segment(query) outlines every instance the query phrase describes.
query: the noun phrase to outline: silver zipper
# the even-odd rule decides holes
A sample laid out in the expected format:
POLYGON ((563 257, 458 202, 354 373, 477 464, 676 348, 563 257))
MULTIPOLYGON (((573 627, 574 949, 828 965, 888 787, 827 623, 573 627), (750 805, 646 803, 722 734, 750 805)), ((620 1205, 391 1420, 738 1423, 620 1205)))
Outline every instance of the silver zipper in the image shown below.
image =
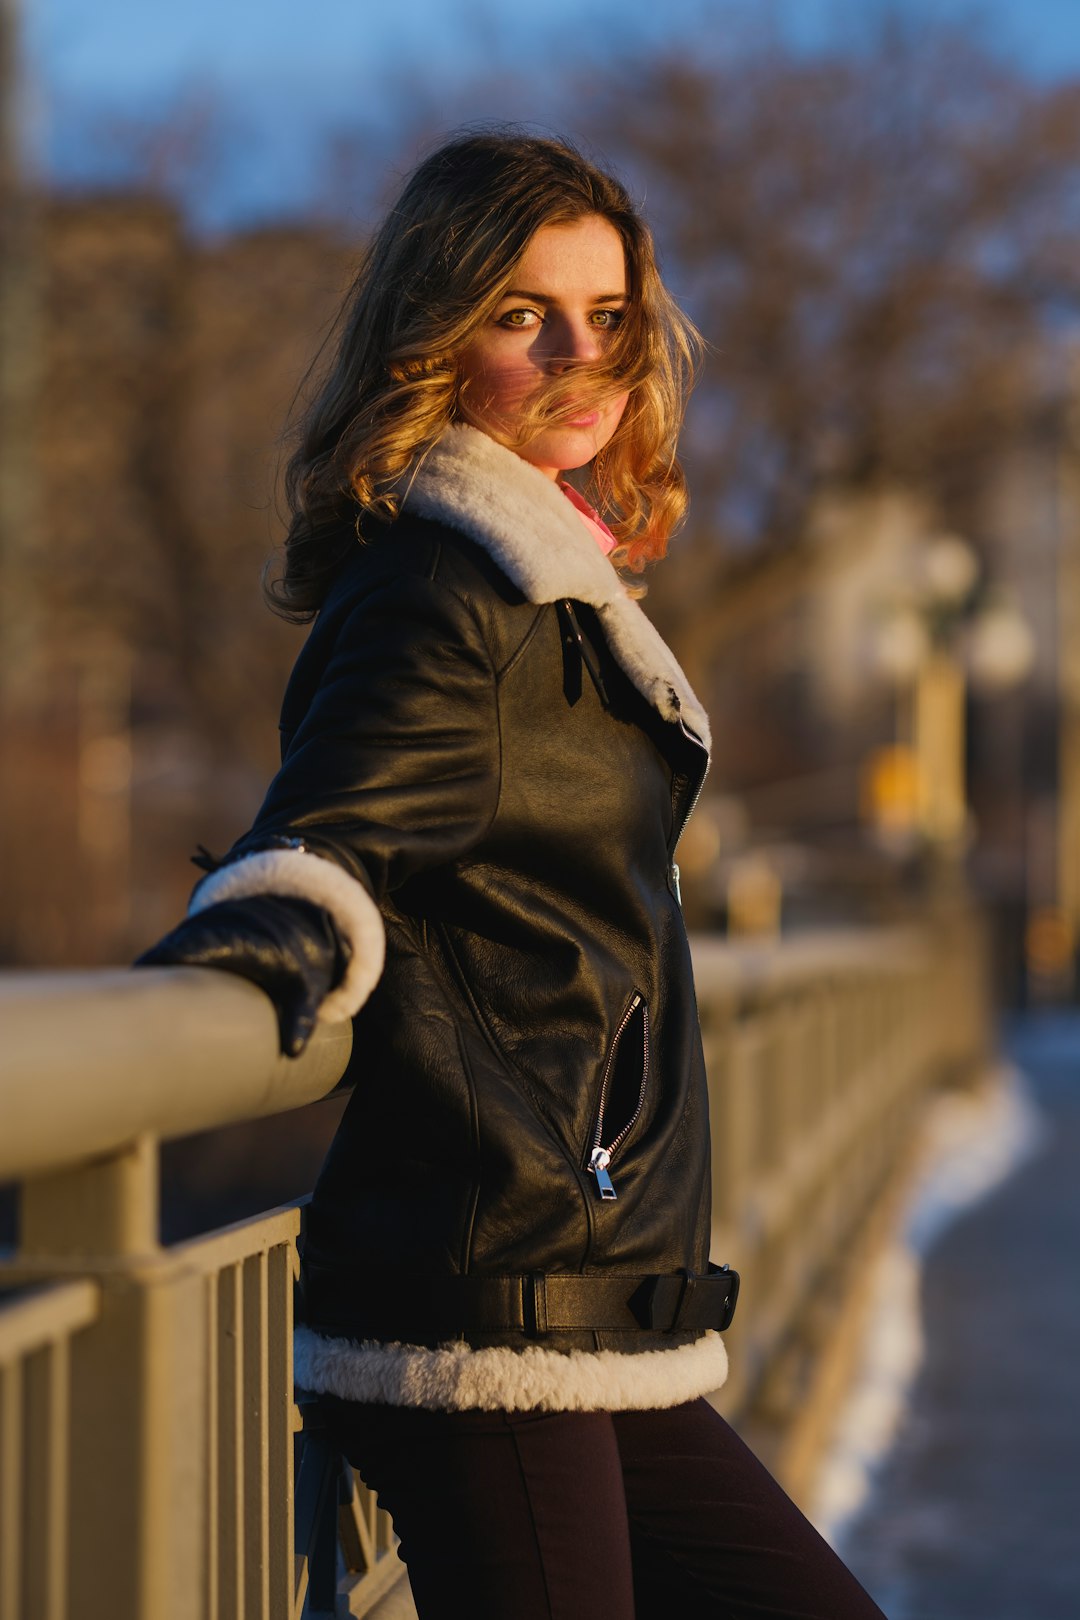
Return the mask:
POLYGON ((617 1196, 607 1168, 610 1158, 610 1154, 607 1150, 600 1148, 593 1148, 589 1167, 595 1174, 601 1198, 605 1200, 615 1200, 617 1196))
POLYGON ((594 1173, 602 1200, 614 1200, 617 1196, 608 1169, 611 1160, 637 1120, 644 1104, 649 1068, 649 1021, 648 1008, 640 994, 635 993, 621 1019, 610 1046, 602 1079, 597 1120, 588 1168, 594 1173), (602 1144, 603 1124, 608 1087, 619 1043, 632 1017, 640 1006, 642 1010, 643 1026, 643 1050, 642 1073, 637 1104, 631 1117, 614 1139, 606 1147, 602 1144))

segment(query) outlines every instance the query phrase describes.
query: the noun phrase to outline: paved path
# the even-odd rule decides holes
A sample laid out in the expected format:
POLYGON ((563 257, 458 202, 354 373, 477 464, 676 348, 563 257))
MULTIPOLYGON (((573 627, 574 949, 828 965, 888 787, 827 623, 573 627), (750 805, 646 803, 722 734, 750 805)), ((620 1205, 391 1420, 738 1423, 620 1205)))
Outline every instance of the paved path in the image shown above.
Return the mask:
POLYGON ((1080 1620, 1080 1014, 1015 1019, 1003 1031, 1003 1050, 1026 1075, 1050 1126, 1037 1153, 980 1204, 958 1218, 938 1240, 925 1261, 923 1299, 926 1353, 903 1428, 864 1513, 845 1536, 840 1550, 891 1620, 1080 1620))

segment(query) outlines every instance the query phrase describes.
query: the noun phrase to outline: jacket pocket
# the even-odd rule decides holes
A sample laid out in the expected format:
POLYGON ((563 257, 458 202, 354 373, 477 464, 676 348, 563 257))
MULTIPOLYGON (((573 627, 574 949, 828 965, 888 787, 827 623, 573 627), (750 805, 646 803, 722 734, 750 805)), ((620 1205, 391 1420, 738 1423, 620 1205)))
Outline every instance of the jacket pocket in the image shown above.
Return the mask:
POLYGON ((615 1200, 617 1195, 609 1170, 610 1164, 626 1140, 641 1114, 647 1095, 650 1066, 650 1033, 648 1008, 643 996, 635 991, 621 1017, 606 1058, 602 1074, 596 1121, 588 1149, 587 1168, 595 1176, 598 1193, 603 1200, 615 1200))
POLYGON ((464 967, 459 958, 448 929, 443 923, 435 923, 434 930, 441 947, 441 956, 452 985, 463 1002, 476 1028, 501 1071, 518 1085, 548 1134, 555 1140, 568 1161, 576 1167, 573 1136, 567 1144, 565 1131, 561 1132, 530 1078, 503 1047, 475 995, 464 967))

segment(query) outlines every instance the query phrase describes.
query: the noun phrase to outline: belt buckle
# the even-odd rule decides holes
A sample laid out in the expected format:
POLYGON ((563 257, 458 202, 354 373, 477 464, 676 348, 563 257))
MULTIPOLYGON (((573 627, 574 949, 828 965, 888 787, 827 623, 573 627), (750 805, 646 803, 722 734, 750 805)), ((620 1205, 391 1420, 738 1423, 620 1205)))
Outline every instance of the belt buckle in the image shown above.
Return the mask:
POLYGON ((725 1263, 714 1271, 713 1275, 723 1276, 728 1285, 726 1293, 724 1309, 721 1321, 719 1325, 719 1331, 725 1331, 733 1319, 739 1294, 740 1282, 740 1274, 725 1263))
MULTIPOLYGON (((653 1279, 647 1296, 641 1299, 641 1309, 635 1311, 643 1325, 655 1331, 675 1332, 688 1325, 686 1319, 697 1296, 705 1301, 713 1296, 713 1289, 724 1283, 724 1302, 720 1322, 710 1325, 722 1332, 729 1326, 734 1314, 739 1292, 739 1274, 727 1265, 717 1266, 710 1264, 708 1274, 701 1275, 687 1269, 675 1274, 660 1275, 653 1279)), ((699 1325, 705 1326, 699 1314, 699 1325)))

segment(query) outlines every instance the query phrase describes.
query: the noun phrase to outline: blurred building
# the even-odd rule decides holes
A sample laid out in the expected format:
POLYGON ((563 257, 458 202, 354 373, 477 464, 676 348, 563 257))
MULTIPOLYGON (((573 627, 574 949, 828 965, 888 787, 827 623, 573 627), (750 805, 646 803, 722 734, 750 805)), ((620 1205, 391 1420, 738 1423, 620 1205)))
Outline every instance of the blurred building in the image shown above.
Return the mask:
POLYGON ((277 707, 299 634, 270 615, 260 601, 260 570, 281 531, 275 514, 282 428, 292 397, 338 302, 350 254, 332 234, 282 227, 210 244, 190 240, 175 209, 157 197, 114 194, 97 198, 36 200, 15 271, 26 358, 17 377, 7 363, 6 395, 19 432, 6 440, 2 578, 6 628, 2 709, 4 905, 0 952, 7 961, 84 962, 122 958, 173 919, 194 875, 185 860, 196 839, 229 842, 248 820, 275 760, 277 707))

